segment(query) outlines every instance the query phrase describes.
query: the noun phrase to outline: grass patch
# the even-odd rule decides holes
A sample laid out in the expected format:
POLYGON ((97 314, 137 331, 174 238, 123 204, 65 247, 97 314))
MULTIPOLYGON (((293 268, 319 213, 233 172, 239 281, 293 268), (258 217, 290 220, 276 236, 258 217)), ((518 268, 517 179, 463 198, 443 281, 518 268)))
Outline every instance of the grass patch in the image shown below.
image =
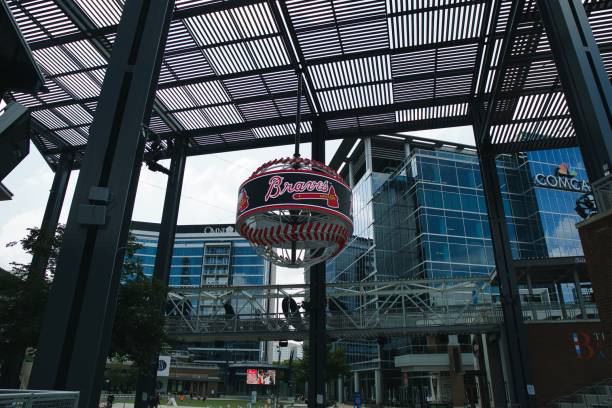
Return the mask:
MULTIPOLYGON (((248 408, 248 400, 223 400, 207 399, 206 401, 198 400, 191 400, 177 401, 178 406, 189 407, 216 408, 248 408)), ((123 408, 122 404, 125 403, 134 404, 134 398, 115 398, 113 405, 113 408, 123 408)), ((259 401, 251 406, 254 408, 265 408, 266 404, 262 401, 259 401)), ((166 399, 162 399, 160 406, 160 408, 171 408, 166 399)), ((270 403, 268 407, 273 406, 270 403)))

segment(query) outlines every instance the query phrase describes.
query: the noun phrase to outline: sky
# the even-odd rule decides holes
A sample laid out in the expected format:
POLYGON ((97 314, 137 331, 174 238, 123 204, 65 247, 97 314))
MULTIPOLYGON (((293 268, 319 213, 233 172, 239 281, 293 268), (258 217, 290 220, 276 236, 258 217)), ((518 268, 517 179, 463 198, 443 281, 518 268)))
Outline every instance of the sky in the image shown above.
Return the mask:
MULTIPOLYGON (((238 186, 260 165, 271 159, 292 156, 293 145, 191 157, 187 160, 178 220, 179 224, 235 223, 235 212, 238 186)), ((10 269, 10 262, 26 263, 31 258, 18 247, 6 247, 7 243, 25 236, 27 227, 40 226, 53 177, 53 173, 36 148, 32 144, 29 155, 1 182, 15 195, 11 201, 0 201, 0 267, 10 269)), ((166 178, 165 174, 152 172, 143 166, 132 219, 137 221, 160 222, 162 212, 166 178)), ((471 127, 442 129, 414 132, 408 134, 439 140, 468 144, 473 144, 473 135, 471 127)), ((277 269, 277 283, 303 283, 303 270, 277 269)), ((75 170, 71 176, 59 222, 65 223, 79 172, 75 170)), ((340 144, 339 140, 326 142, 326 157, 329 162, 340 144)), ((309 157, 311 144, 302 144, 301 149, 302 157, 309 157)), ((169 161, 161 161, 165 167, 169 167, 169 161)))

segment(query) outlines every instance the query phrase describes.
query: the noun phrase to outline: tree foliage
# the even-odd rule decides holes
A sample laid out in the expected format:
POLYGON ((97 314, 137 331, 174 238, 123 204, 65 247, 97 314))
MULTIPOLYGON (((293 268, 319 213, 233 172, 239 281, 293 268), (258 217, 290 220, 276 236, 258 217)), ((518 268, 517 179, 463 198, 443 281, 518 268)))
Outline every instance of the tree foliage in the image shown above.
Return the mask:
POLYGON ((20 245, 26 253, 33 255, 38 251, 47 252, 49 256, 49 261, 44 275, 35 279, 29 275, 30 264, 11 263, 11 271, 0 270, 0 355, 8 355, 9 350, 23 349, 37 344, 42 314, 46 301, 52 278, 55 271, 57 254, 61 245, 65 226, 59 225, 55 233, 52 237, 39 238, 40 232, 39 228, 29 228, 26 236, 20 240, 8 243, 7 247, 20 245))
MULTIPOLYGON (((142 265, 134 253, 141 247, 131 234, 126 245, 124 262, 111 346, 111 355, 126 359, 132 360, 137 368, 145 367, 152 355, 159 351, 160 346, 164 340, 164 328, 165 318, 163 314, 167 293, 164 283, 144 276, 142 265)), ((56 266, 57 258, 64 234, 64 225, 59 225, 53 237, 46 239, 39 239, 40 232, 39 228, 29 228, 27 236, 20 240, 10 243, 6 246, 20 245, 27 253, 33 255, 38 251, 48 251, 49 261, 44 278, 29 277, 29 264, 12 263, 12 271, 0 271, 0 355, 7 355, 3 351, 12 350, 16 347, 37 347, 42 316, 56 266)))
MULTIPOLYGON (((337 379, 338 377, 350 375, 350 367, 346 355, 345 350, 340 346, 332 348, 331 344, 327 344, 326 369, 326 381, 328 382, 337 379)), ((294 378, 297 384, 303 384, 308 382, 309 370, 309 349, 304 346, 302 359, 294 361, 293 368, 294 378)))
POLYGON ((138 369, 133 365, 127 364, 120 360, 113 360, 107 367, 104 375, 105 379, 105 383, 103 386, 107 391, 128 393, 135 388, 138 375, 138 369))

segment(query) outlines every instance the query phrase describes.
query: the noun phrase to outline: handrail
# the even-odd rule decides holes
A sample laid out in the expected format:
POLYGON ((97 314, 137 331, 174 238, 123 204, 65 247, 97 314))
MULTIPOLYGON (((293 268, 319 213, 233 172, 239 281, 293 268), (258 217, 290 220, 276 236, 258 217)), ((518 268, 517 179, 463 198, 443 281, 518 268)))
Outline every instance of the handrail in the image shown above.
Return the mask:
POLYGON ((555 407, 557 403, 566 402, 573 402, 571 401, 564 401, 580 395, 586 394, 588 390, 601 386, 609 385, 612 386, 612 378, 606 378, 594 384, 589 385, 581 388, 571 393, 553 400, 549 401, 545 407, 555 407))

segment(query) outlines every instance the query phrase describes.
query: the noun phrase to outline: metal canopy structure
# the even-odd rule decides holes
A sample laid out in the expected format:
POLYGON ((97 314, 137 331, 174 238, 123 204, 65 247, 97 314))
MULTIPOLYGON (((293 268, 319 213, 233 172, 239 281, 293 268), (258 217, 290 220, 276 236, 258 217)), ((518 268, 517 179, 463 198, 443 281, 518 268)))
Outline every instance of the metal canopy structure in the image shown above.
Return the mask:
MULTIPOLYGON (((142 160, 177 157, 288 144, 294 140, 299 82, 306 85, 300 103, 304 141, 313 143, 313 159, 324 157, 324 139, 351 139, 377 133, 473 125, 490 221, 512 377, 512 399, 522 406, 535 406, 519 293, 513 269, 499 181, 495 169, 495 154, 580 145, 598 205, 606 203, 594 183, 609 183, 612 158, 612 89, 609 82, 612 63, 612 1, 578 0, 269 0, 265 1, 159 0, 159 5, 137 0, 6 0, 45 77, 45 92, 33 96, 16 93, 8 95, 32 110, 34 142, 52 168, 65 170, 67 156, 73 168, 81 167, 41 336, 41 342, 30 385, 81 390, 80 406, 96 406, 119 284, 118 277, 142 160)), ((313 384, 309 400, 318 407, 324 403, 324 388, 316 381, 325 377, 323 361, 309 374, 313 384)), ((312 302, 311 319, 313 334, 325 321, 319 302, 312 302)), ((168 205, 180 190, 180 182, 168 182, 168 205)), ((311 336, 316 347, 323 347, 324 336, 311 336)), ((319 284, 312 280, 311 296, 319 284)), ((322 276, 322 266, 313 273, 322 276)))
MULTIPOLYGON (((496 153, 576 145, 575 133, 552 55, 535 0, 453 0, 265 1, 177 0, 175 6, 155 100, 153 114, 147 128, 163 139, 187 138, 187 155, 195 155, 292 143, 295 124, 298 72, 302 72, 306 86, 302 102, 304 142, 309 141, 314 117, 320 119, 328 126, 327 139, 384 131, 402 131, 472 124, 470 104, 480 100, 487 108, 487 141, 496 153)), ((75 167, 80 165, 125 0, 7 0, 11 10, 46 77, 48 92, 33 96, 13 92, 11 97, 32 109, 35 129, 34 143, 53 168, 65 150, 76 152, 75 167)), ((609 76, 612 72, 612 0, 586 0, 584 5, 609 76)))

